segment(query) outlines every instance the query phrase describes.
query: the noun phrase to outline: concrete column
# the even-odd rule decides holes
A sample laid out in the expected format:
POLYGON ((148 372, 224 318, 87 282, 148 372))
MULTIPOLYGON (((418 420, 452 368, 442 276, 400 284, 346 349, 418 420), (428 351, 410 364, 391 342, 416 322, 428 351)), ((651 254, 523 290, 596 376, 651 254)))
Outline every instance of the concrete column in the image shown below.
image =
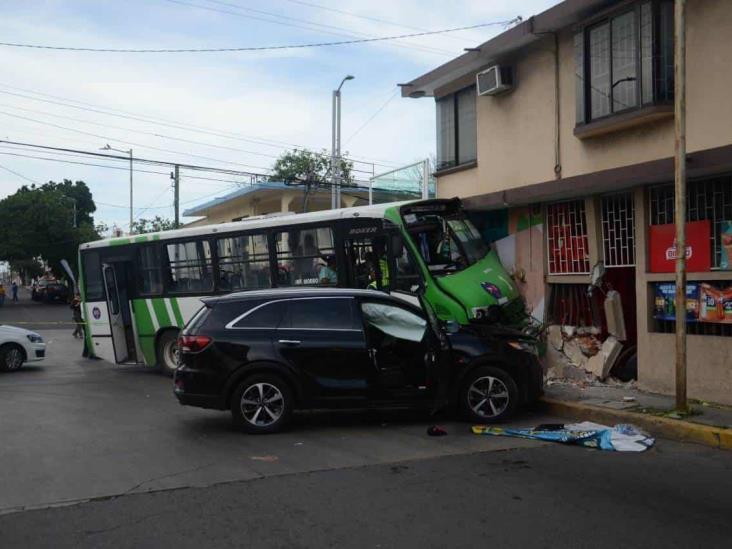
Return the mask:
POLYGON ((282 193, 280 200, 281 204, 280 212, 288 212, 290 211, 289 207, 296 195, 291 191, 286 191, 282 193))
POLYGON ((353 207, 356 203, 358 199, 358 197, 341 195, 341 207, 353 207))

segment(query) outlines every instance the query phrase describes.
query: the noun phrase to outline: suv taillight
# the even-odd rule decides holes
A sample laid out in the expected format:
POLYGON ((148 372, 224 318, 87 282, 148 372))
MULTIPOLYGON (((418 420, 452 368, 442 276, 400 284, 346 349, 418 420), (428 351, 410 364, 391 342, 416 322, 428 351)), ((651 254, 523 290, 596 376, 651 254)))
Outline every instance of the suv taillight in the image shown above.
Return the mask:
POLYGON ((200 335, 183 335, 178 338, 177 342, 179 351, 184 352, 196 353, 202 351, 213 341, 211 337, 200 335))

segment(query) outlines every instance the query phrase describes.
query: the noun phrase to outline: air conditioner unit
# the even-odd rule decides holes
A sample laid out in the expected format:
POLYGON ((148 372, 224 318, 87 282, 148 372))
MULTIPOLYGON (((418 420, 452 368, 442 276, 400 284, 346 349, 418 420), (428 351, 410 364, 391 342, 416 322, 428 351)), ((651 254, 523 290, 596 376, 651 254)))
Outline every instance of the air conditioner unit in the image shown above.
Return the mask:
POLYGON ((480 72, 476 76, 477 91, 478 95, 496 95, 511 89, 513 86, 513 72, 511 66, 505 66, 495 65, 485 70, 480 72))

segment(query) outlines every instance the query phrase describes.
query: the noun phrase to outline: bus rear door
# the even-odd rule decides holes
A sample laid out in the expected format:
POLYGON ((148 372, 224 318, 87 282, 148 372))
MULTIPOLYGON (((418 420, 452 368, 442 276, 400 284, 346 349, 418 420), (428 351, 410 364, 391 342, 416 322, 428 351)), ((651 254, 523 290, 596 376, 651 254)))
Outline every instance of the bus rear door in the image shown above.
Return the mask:
POLYGON ((136 361, 135 343, 127 289, 127 270, 124 263, 104 263, 102 268, 111 332, 111 336, 114 349, 116 363, 132 362, 136 361))

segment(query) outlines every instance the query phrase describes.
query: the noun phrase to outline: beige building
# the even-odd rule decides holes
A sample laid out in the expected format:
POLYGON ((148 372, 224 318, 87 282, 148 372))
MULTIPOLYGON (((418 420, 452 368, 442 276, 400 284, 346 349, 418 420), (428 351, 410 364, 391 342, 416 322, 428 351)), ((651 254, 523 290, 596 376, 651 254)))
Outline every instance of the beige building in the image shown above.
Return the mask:
MULTIPOLYGON (((673 62, 673 0, 566 0, 510 29, 453 60, 401 86, 403 97, 434 97, 437 111, 437 196, 462 196, 524 289, 533 312, 549 324, 595 327, 603 340, 608 337, 607 321, 597 294, 589 300, 586 291, 592 266, 601 259, 608 268, 601 294, 614 288, 621 296, 626 332, 621 360, 631 369, 636 355, 639 385, 650 390, 672 394, 674 386, 674 312, 666 295, 673 290, 673 224, 674 85, 673 62)), ((689 396, 732 404, 732 259, 732 202, 732 48, 732 3, 727 0, 689 0, 687 10, 687 88, 688 210, 689 254, 688 368, 689 396)))
MULTIPOLYGON (((306 196, 304 187, 288 185, 281 182, 269 182, 244 186, 224 196, 213 199, 202 204, 183 211, 183 217, 198 217, 185 225, 190 227, 238 221, 255 216, 326 210, 331 208, 331 193, 329 188, 312 188, 306 196)), ((369 188, 343 188, 341 197, 341 207, 363 206, 369 203, 369 188)), ((375 190, 372 193, 372 200, 376 203, 407 199, 415 194, 395 191, 375 190)))

